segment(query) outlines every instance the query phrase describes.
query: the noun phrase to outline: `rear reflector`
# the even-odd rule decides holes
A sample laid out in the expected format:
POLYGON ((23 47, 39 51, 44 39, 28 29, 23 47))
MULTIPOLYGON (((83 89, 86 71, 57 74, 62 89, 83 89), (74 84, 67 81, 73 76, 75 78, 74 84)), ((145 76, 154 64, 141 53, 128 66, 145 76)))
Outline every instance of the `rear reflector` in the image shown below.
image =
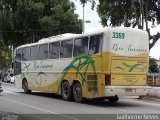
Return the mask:
POLYGON ((111 79, 110 75, 105 75, 105 85, 111 85, 111 79))

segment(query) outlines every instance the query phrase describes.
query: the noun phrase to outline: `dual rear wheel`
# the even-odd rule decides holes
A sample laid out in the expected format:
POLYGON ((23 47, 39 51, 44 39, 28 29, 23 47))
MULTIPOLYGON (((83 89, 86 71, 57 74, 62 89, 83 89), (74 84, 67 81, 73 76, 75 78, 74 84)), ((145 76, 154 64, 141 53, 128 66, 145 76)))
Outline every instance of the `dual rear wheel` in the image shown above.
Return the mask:
MULTIPOLYGON (((67 81, 64 81, 62 84, 62 96, 65 101, 68 101, 72 99, 73 97, 76 103, 77 102, 79 103, 83 101, 82 92, 82 88, 80 83, 78 82, 77 81, 74 85, 73 83, 73 90, 70 85, 67 81)), ((28 85, 28 84, 27 80, 23 80, 22 85, 23 90, 24 88, 24 93, 28 93, 27 94, 31 93, 31 90, 29 90, 28 85)), ((109 102, 114 103, 118 101, 119 100, 118 96, 116 96, 108 98, 109 102)))
POLYGON ((119 99, 117 95, 115 96, 107 98, 109 99, 107 100, 111 103, 116 103, 119 99))
POLYGON ((73 88, 71 88, 70 84, 66 81, 65 80, 62 84, 62 96, 64 100, 68 101, 72 99, 73 97, 75 101, 80 103, 81 102, 83 101, 82 94, 82 88, 80 83, 78 82, 77 81, 74 85, 73 83, 73 88))

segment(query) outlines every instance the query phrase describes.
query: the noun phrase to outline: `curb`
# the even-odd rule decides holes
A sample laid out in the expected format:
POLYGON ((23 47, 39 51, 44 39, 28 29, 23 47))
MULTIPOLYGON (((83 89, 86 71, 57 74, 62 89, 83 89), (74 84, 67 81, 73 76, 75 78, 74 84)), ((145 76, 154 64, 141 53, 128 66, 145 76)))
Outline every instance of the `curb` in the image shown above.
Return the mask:
POLYGON ((149 101, 147 100, 152 101, 160 102, 160 99, 156 97, 150 96, 143 96, 143 97, 138 99, 142 100, 146 100, 149 101))
POLYGON ((147 95, 150 96, 151 96, 155 97, 160 98, 160 87, 148 87, 147 91, 147 95))

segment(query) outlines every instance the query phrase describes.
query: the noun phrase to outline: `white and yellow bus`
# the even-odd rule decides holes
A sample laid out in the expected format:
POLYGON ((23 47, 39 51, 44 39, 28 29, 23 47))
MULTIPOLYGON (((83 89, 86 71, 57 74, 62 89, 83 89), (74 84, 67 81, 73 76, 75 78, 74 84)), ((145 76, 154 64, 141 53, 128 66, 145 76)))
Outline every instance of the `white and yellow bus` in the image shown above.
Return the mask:
POLYGON ((25 93, 29 93, 33 90, 59 94, 63 97, 64 100, 69 100, 73 97, 76 102, 82 102, 83 98, 92 99, 107 99, 111 102, 115 102, 119 100, 119 96, 139 96, 146 95, 148 67, 149 57, 149 48, 148 35, 146 31, 136 29, 128 28, 105 28, 93 32, 82 34, 64 34, 42 39, 35 43, 23 45, 16 49, 15 66, 14 72, 15 74, 15 83, 18 88, 23 88, 25 93))

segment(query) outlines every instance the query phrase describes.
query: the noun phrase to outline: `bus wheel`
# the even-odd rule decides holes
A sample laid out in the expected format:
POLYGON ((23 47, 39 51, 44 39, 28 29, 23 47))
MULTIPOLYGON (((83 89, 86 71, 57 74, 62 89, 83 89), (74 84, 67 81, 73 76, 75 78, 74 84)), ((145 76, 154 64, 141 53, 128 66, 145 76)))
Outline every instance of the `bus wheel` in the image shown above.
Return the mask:
POLYGON ((116 96, 108 98, 109 102, 112 103, 116 103, 119 99, 117 95, 116 96))
POLYGON ((31 93, 31 90, 28 89, 28 84, 27 80, 24 80, 22 84, 23 90, 24 88, 24 93, 28 93, 27 94, 31 93))
POLYGON ((71 100, 71 95, 72 97, 71 91, 72 93, 71 88, 68 82, 66 81, 65 80, 62 84, 62 94, 63 100, 67 101, 71 100))
POLYGON ((82 94, 82 88, 80 84, 80 82, 79 84, 78 82, 74 84, 73 87, 73 95, 75 102, 78 102, 79 103, 83 101, 82 94))

